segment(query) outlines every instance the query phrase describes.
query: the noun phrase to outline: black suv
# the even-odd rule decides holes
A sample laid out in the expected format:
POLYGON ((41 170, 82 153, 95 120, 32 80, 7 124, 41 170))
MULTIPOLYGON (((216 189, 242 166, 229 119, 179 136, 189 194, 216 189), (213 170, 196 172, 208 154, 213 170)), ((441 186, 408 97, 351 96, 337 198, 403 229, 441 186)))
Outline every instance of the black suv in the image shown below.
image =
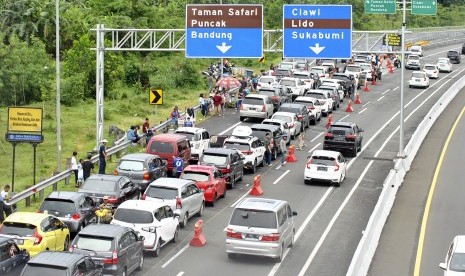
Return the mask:
POLYGON ((144 238, 140 236, 131 228, 108 224, 91 224, 78 233, 74 239, 70 250, 71 252, 90 255, 95 264, 103 266, 103 274, 116 275, 128 275, 135 270, 141 270, 144 262, 144 238))
POLYGON ((279 147, 283 134, 280 128, 280 126, 265 124, 255 124, 250 127, 252 130, 252 135, 257 137, 260 141, 264 142, 266 134, 266 133, 270 133, 272 140, 271 145, 270 143, 271 148, 271 152, 272 160, 273 160, 277 159, 278 153, 282 153, 279 147))
POLYGON ((236 149, 216 148, 209 148, 204 151, 199 161, 199 165, 212 165, 216 167, 223 175, 226 179, 228 188, 234 188, 235 183, 242 180, 244 172, 244 157, 242 157, 236 149))
POLYGON ((332 79, 336 79, 343 80, 345 83, 345 92, 352 92, 352 84, 355 84, 356 82, 355 78, 353 75, 342 73, 335 73, 332 75, 332 79))
POLYGON ((67 252, 59 252, 45 251, 40 253, 28 262, 21 275, 26 276, 46 275, 81 276, 98 276, 102 275, 102 265, 96 265, 92 259, 86 255, 67 252))
POLYGON ((29 261, 30 257, 29 253, 25 249, 21 250, 19 249, 14 239, 6 237, 0 237, 0 271, 2 276, 14 276, 19 275, 21 271, 28 261, 29 261))
POLYGON ((455 63, 459 64, 461 61, 461 57, 459 51, 451 50, 452 51, 448 51, 447 56, 450 59, 451 63, 455 63))
POLYGON ((298 119, 302 124, 301 125, 301 131, 302 131, 310 126, 310 122, 311 120, 310 115, 306 106, 307 105, 301 104, 291 103, 287 103, 282 105, 281 106, 278 110, 279 111, 285 112, 289 112, 293 113, 297 115, 298 119))
POLYGON ((323 150, 332 150, 341 152, 344 151, 349 151, 350 155, 354 157, 357 157, 357 152, 361 151, 363 135, 362 136, 363 129, 359 128, 355 123, 347 122, 338 122, 331 125, 324 137, 323 150))
POLYGON ((291 100, 292 91, 288 88, 283 86, 277 85, 279 86, 267 86, 263 87, 258 90, 258 94, 267 95, 271 100, 274 106, 274 110, 276 110, 284 103, 290 102, 291 100))

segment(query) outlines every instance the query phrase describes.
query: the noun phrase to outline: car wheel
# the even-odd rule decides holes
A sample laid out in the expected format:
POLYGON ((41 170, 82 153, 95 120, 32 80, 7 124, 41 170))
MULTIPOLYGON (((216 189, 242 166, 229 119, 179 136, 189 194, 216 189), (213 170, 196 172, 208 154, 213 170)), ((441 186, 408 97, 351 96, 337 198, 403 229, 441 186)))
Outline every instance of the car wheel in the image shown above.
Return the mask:
POLYGON ((213 208, 215 204, 215 203, 218 199, 218 197, 217 192, 215 192, 212 202, 210 202, 210 204, 213 208))
POLYGON ((228 184, 228 188, 233 189, 235 185, 235 178, 232 174, 232 176, 230 176, 230 183, 228 184))
POLYGON ((237 255, 234 253, 227 253, 228 258, 231 259, 235 259, 237 255))
POLYGON ((219 197, 224 198, 225 198, 227 189, 225 189, 223 194, 219 197))
POLYGON ((409 85, 409 88, 412 88, 412 85, 409 85))
POLYGON ((293 229, 293 230, 290 243, 289 246, 289 247, 293 247, 294 243, 295 235, 295 229, 293 229))
POLYGON ((179 227, 180 226, 176 227, 175 234, 174 232, 173 239, 171 241, 172 243, 176 243, 178 241, 179 235, 179 227))
POLYGON ((187 224, 188 218, 188 214, 189 216, 188 212, 186 212, 183 218, 183 219, 180 224, 181 228, 184 228, 187 224))
POLYGON ((264 167, 265 157, 263 156, 262 160, 259 165, 260 167, 264 167))
POLYGON ((334 103, 332 109, 333 111, 337 109, 335 108, 337 108, 335 104, 334 103))
POLYGON ((253 166, 252 164, 251 173, 254 174, 256 173, 257 160, 255 160, 253 166))
POLYGON ((161 241, 162 243, 161 237, 158 241, 156 248, 154 252, 154 256, 156 257, 160 256, 161 250, 161 241))
POLYGON ((338 181, 338 182, 335 183, 336 188, 337 187, 340 187, 340 185, 342 181, 342 173, 338 181))
POLYGON ((67 251, 69 250, 70 240, 69 236, 66 236, 63 247, 63 251, 67 251))
POLYGON ((357 156, 357 153, 358 151, 356 146, 352 151, 352 156, 355 157, 357 156))
POLYGON ((240 121, 244 121, 244 117, 242 116, 240 116, 240 121))
POLYGON ((206 202, 202 201, 200 208, 197 214, 198 217, 201 217, 203 214, 204 207, 205 203, 206 202))
POLYGON ((283 258, 284 244, 281 244, 280 250, 280 254, 279 256, 275 258, 275 262, 278 263, 282 262, 283 258))
POLYGON ((145 253, 141 252, 141 255, 138 267, 137 268, 138 271, 141 271, 143 269, 144 259, 144 254, 145 253))
POLYGON ((358 148, 358 150, 356 151, 361 152, 362 148, 362 144, 360 141, 358 148))

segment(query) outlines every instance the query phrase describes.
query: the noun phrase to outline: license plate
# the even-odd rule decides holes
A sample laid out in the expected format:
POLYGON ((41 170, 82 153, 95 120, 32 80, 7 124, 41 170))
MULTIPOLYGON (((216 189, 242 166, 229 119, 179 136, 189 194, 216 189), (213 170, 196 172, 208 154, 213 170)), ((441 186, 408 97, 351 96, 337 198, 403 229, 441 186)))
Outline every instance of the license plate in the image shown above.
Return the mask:
POLYGON ((415 81, 420 81, 420 79, 415 79, 415 81))
POLYGON ((259 235, 253 234, 248 234, 247 233, 246 238, 253 239, 258 239, 259 237, 259 235))
POLYGON ((317 166, 317 171, 327 171, 327 167, 319 166, 318 168, 317 166))
POLYGON ((14 239, 14 241, 15 241, 17 245, 23 245, 24 244, 24 240, 22 239, 14 239))
POLYGON ((250 110, 254 111, 258 109, 254 108, 249 108, 249 110, 250 110))

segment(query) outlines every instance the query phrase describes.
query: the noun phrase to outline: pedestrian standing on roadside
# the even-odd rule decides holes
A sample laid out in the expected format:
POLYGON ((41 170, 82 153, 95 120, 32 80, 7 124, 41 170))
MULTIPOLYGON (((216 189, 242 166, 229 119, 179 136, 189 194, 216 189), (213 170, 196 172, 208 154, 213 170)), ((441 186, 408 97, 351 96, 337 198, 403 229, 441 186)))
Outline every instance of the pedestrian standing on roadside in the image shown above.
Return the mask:
POLYGON ((266 133, 265 138, 263 142, 264 142, 265 150, 265 164, 269 166, 271 166, 271 148, 270 144, 271 140, 270 135, 269 133, 266 133))
POLYGON ((202 93, 200 93, 199 98, 199 103, 201 111, 201 114, 205 116, 205 117, 207 116, 207 112, 205 108, 205 103, 204 94, 202 93))
POLYGON ((178 127, 178 119, 180 118, 180 114, 178 108, 178 107, 176 104, 172 112, 171 113, 171 118, 172 126, 173 124, 175 131, 178 127))
POLYGON ((225 108, 226 100, 226 93, 225 90, 222 94, 221 92, 221 105, 220 103, 221 110, 221 114, 224 118, 225 115, 224 108, 225 108))
POLYGON ((149 118, 145 118, 145 121, 142 126, 142 131, 145 135, 146 137, 146 141, 145 145, 147 145, 150 139, 153 134, 153 131, 150 135, 149 132, 150 127, 149 118))
POLYGON ((178 156, 179 157, 174 158, 173 165, 175 172, 175 177, 178 178, 179 178, 182 173, 184 166, 184 162, 182 158, 178 156))
POLYGON ((306 130, 304 127, 304 130, 299 134, 298 139, 298 149, 301 150, 302 150, 303 147, 307 147, 307 145, 305 143, 305 134, 306 130))
POLYGON ((220 116, 220 109, 221 101, 222 99, 220 94, 217 90, 213 98, 214 111, 214 115, 220 116))
POLYGON ((77 157, 77 153, 78 152, 74 151, 72 156, 71 159, 70 168, 73 172, 75 176, 75 185, 77 184, 78 178, 78 165, 76 157, 77 157))
POLYGON ((10 197, 9 196, 8 194, 10 187, 8 184, 6 184, 0 194, 0 225, 4 220, 4 218, 7 217, 10 215, 11 215, 13 209, 11 204, 7 203, 8 202, 10 197), (4 213, 5 213, 5 217, 4 217, 4 213))
POLYGON ((106 152, 106 146, 108 142, 108 140, 104 139, 101 142, 101 144, 99 150, 99 174, 105 174, 106 164, 107 153, 106 152))
POLYGON ((83 176, 83 180, 85 181, 90 175, 92 171, 93 173, 94 165, 91 161, 91 159, 92 155, 88 153, 87 158, 82 164, 83 176))
POLYGON ((75 187, 79 188, 82 184, 84 179, 83 176, 83 169, 82 165, 84 161, 82 160, 84 159, 79 159, 78 170, 78 180, 76 184, 75 183, 75 187))
POLYGON ((285 160, 287 156, 287 149, 286 144, 287 136, 283 136, 280 142, 281 156, 281 166, 284 167, 285 165, 285 160))
POLYGON ((184 123, 184 127, 193 127, 193 122, 192 122, 190 117, 187 117, 185 122, 184 123))

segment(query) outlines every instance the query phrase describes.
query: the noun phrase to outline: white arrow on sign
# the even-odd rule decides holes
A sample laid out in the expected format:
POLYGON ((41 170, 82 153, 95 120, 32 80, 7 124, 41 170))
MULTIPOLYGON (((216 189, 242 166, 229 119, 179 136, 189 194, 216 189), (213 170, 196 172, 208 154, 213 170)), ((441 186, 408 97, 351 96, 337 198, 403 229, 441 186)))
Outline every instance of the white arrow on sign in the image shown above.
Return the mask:
POLYGON ((216 46, 223 54, 227 52, 232 46, 227 46, 225 42, 223 42, 222 45, 218 45, 216 46))
POLYGON ((316 43, 315 46, 311 46, 309 47, 314 53, 318 55, 321 52, 326 48, 324 47, 320 47, 319 43, 316 43))

